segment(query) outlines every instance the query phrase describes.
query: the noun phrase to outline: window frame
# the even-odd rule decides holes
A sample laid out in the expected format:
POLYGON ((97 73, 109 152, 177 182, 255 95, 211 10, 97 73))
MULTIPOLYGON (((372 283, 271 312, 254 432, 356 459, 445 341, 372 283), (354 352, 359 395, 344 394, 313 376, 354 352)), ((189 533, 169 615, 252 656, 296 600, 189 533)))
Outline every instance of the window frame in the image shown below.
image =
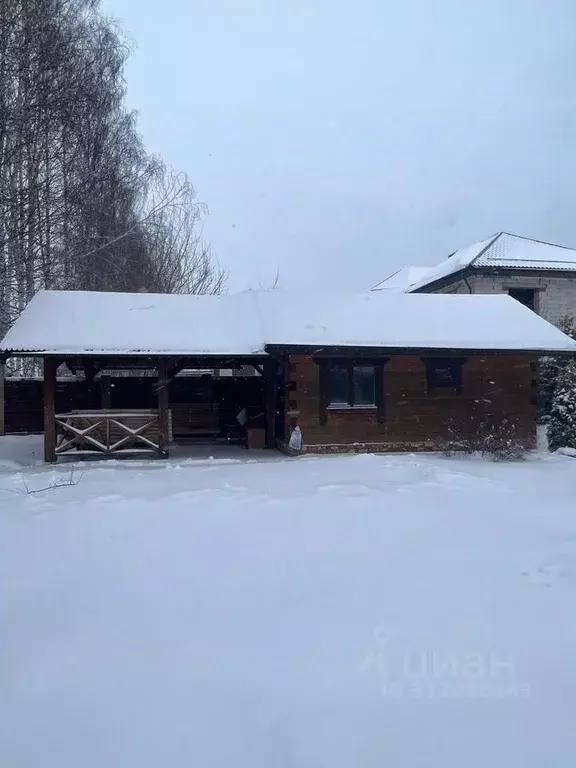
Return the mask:
POLYGON ((348 361, 332 361, 328 363, 328 386, 330 387, 331 374, 334 369, 342 369, 346 371, 347 397, 347 402, 332 402, 330 388, 327 395, 328 404, 327 406, 328 410, 377 409, 377 404, 376 390, 377 386, 376 366, 372 361, 366 362, 360 362, 356 360, 348 361), (356 399, 354 372, 354 368, 371 368, 372 372, 374 387, 374 395, 372 403, 357 404, 356 399))
POLYGON ((366 411, 376 411, 379 424, 384 422, 384 367, 388 358, 314 358, 319 368, 319 423, 324 426, 327 422, 328 412, 340 411, 359 412, 366 411), (353 369, 356 367, 373 367, 374 381, 374 404, 355 404, 353 369), (348 402, 331 404, 330 381, 331 368, 347 368, 348 402))
POLYGON ((426 393, 429 395, 445 393, 447 391, 451 391, 458 395, 462 394, 462 368, 467 359, 464 357, 428 357, 422 358, 426 371, 426 393), (452 370, 452 380, 444 382, 435 377, 435 369, 439 367, 450 367, 452 370))

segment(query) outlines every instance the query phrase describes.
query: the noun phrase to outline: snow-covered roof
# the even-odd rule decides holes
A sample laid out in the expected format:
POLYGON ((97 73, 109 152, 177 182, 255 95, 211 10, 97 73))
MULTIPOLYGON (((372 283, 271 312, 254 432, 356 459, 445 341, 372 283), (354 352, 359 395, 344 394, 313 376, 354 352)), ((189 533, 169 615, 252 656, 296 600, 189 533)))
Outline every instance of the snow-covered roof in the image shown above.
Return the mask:
POLYGON ((250 293, 210 296, 72 291, 40 291, 30 302, 3 340, 1 349, 70 354, 138 354, 251 355, 262 351, 262 333, 250 293))
POLYGON ((546 321, 507 295, 463 295, 368 292, 359 294, 270 291, 251 291, 220 296, 206 296, 42 291, 35 296, 3 340, 0 351, 42 354, 86 355, 252 356, 265 354, 267 346, 335 347, 358 347, 416 349, 576 352, 576 343, 546 321))
POLYGON ((435 267, 430 268, 427 274, 421 279, 409 287, 408 291, 413 291, 417 289, 460 271, 472 265, 477 257, 490 246, 495 236, 456 251, 435 267))
POLYGON ((415 281, 411 282, 404 290, 409 291, 416 291, 441 279, 467 268, 477 268, 537 270, 561 270, 576 271, 576 250, 504 232, 500 232, 491 237, 455 252, 437 266, 430 268, 415 281))
POLYGON ((414 284, 423 280, 433 268, 413 265, 408 265, 396 271, 375 286, 372 290, 377 291, 384 291, 405 292, 414 284))
POLYGON ((493 241, 491 245, 475 260, 475 266, 498 266, 510 268, 576 270, 576 250, 568 247, 548 243, 502 232, 493 241))
POLYGON ((360 294, 316 294, 310 297, 270 292, 257 296, 264 319, 267 345, 368 347, 434 349, 533 350, 555 349, 576 351, 576 343, 542 318, 507 295, 404 294, 400 293, 369 292, 360 294))

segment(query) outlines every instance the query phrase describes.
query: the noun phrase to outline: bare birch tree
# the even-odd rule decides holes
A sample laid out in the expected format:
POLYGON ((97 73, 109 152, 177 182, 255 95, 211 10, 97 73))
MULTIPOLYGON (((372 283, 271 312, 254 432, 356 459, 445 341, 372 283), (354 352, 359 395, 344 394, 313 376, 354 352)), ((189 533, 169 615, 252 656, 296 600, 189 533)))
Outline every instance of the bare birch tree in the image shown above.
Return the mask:
POLYGON ((200 236, 203 207, 196 202, 192 187, 184 177, 166 171, 161 161, 147 154, 137 131, 135 115, 125 110, 124 66, 130 50, 120 30, 99 11, 99 0, 1 0, 0 5, 0 337, 38 289, 47 288, 138 291, 217 292, 223 288, 225 276, 200 236))
POLYGON ((155 176, 146 201, 146 207, 142 217, 148 258, 147 275, 147 285, 165 293, 204 293, 215 294, 222 292, 227 275, 212 255, 210 247, 202 238, 201 220, 206 210, 205 206, 197 201, 193 187, 185 175, 164 169, 155 176))

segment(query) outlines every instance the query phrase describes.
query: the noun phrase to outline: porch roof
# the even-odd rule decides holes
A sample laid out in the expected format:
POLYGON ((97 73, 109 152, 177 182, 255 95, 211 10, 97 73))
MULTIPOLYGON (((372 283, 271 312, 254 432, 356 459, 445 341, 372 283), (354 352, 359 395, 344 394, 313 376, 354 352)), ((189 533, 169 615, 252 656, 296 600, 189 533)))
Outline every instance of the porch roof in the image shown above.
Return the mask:
POLYGON ((0 345, 1 354, 77 356, 263 357, 267 348, 364 348, 368 350, 439 351, 512 351, 536 353, 576 353, 576 343, 552 325, 507 295, 394 294, 382 292, 351 293, 316 293, 273 291, 253 291, 215 296, 134 294, 63 291, 41 291, 31 300, 0 345))

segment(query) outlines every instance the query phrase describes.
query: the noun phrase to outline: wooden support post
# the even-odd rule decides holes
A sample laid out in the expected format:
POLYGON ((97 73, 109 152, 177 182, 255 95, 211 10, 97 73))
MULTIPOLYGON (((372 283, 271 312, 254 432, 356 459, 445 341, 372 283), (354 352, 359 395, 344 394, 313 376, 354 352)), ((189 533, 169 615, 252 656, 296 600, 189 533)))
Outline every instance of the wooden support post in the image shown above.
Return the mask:
POLYGON ((158 387, 157 391, 158 403, 158 432, 159 456, 163 458, 169 456, 169 393, 168 389, 169 377, 169 367, 167 361, 160 359, 157 364, 158 378, 158 387))
POLYGON ((56 373, 58 365, 58 361, 52 358, 45 358, 44 359, 44 435, 44 458, 45 462, 53 463, 56 462, 56 421, 55 417, 56 413, 55 403, 56 395, 56 373))
POLYGON ((94 408, 98 407, 98 403, 97 392, 95 392, 95 377, 98 371, 93 361, 89 359, 84 359, 82 363, 85 376, 86 386, 89 393, 89 399, 90 407, 94 408))
POLYGON ((83 367, 86 381, 91 387, 94 383, 95 377, 98 371, 92 360, 87 359, 83 361, 83 367))
POLYGON ((276 448, 275 436, 276 434, 276 412, 277 390, 277 382, 278 364, 275 359, 271 358, 264 362, 263 370, 264 372, 264 381, 266 397, 265 401, 266 419, 266 448, 276 448))
POLYGON ((0 358, 0 436, 5 435, 5 360, 0 358))
POLYGON ((110 376, 106 375, 100 377, 101 409, 111 409, 111 381, 110 376))

